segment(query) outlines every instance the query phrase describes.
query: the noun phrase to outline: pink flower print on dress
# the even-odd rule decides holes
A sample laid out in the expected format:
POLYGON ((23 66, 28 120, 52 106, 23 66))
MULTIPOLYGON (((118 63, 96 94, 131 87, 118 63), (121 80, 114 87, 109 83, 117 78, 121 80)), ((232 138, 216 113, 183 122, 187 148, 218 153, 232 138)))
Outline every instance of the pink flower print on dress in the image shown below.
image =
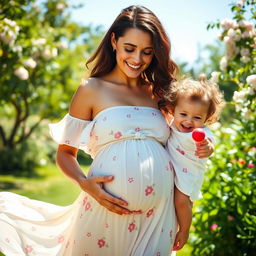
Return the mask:
POLYGON ((121 138, 123 136, 121 132, 119 131, 114 134, 114 138, 117 139, 121 138))
POLYGON ((69 144, 68 145, 70 144, 70 140, 65 140, 65 144, 69 144))
POLYGON ((90 209, 91 207, 91 205, 88 201, 87 204, 85 206, 84 210, 86 211, 90 209))
POLYGON ((10 242, 9 238, 7 238, 4 240, 8 243, 10 243, 10 242))
POLYGON ((135 130, 137 132, 141 131, 141 128, 140 127, 136 127, 135 130))
POLYGON ((107 119, 106 115, 103 119, 103 121, 106 121, 107 119))
POLYGON ((129 179, 128 177, 128 182, 131 183, 134 181, 134 178, 130 177, 129 179))
POLYGON ((161 256, 161 253, 159 252, 157 252, 156 256, 161 256))
POLYGON ((64 240, 64 236, 62 235, 58 237, 58 243, 62 243, 64 240))
POLYGON ((117 156, 113 156, 112 160, 115 161, 117 160, 117 156))
POLYGON ((183 155, 185 155, 185 151, 184 151, 178 147, 175 149, 183 155))
POLYGON ((86 236, 89 237, 91 237, 91 232, 87 232, 86 236))
POLYGON ((187 168, 183 168, 182 171, 182 172, 187 173, 188 171, 188 169, 187 168))
POLYGON ((105 225, 105 228, 108 228, 109 226, 109 224, 107 222, 105 225))
POLYGON ((31 228, 32 231, 36 231, 36 229, 33 225, 31 228))
POLYGON ((127 114, 126 116, 127 118, 131 118, 131 114, 127 114))
POLYGON ((145 190, 145 195, 147 196, 151 194, 152 194, 153 190, 154 192, 153 186, 147 186, 147 188, 145 190))
POLYGON ((83 201, 83 205, 84 207, 87 201, 87 197, 84 197, 83 201))
POLYGON ((33 247, 30 245, 26 245, 26 247, 24 249, 25 253, 28 254, 32 252, 33 251, 33 247))
POLYGON ((135 214, 142 214, 142 210, 132 210, 132 213, 135 214))
POLYGON ((135 223, 133 222, 131 223, 130 223, 128 228, 129 232, 132 232, 135 228, 135 223))
POLYGON ((99 238, 98 243, 99 248, 100 248, 104 247, 106 243, 104 239, 100 239, 99 238))
POLYGON ((153 214, 154 210, 153 208, 149 210, 148 211, 146 214, 147 218, 151 216, 153 214))

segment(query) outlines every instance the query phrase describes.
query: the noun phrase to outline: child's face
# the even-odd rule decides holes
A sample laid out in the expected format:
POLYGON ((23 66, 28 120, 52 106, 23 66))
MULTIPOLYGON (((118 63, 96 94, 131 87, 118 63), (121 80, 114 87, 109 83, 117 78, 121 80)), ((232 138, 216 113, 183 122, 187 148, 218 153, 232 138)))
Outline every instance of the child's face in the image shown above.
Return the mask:
POLYGON ((206 120, 208 108, 209 108, 209 104, 205 104, 201 102, 189 100, 189 99, 188 99, 183 98, 179 99, 173 113, 174 121, 173 119, 173 124, 178 131, 183 132, 191 132, 196 128, 201 128, 203 127, 206 120))

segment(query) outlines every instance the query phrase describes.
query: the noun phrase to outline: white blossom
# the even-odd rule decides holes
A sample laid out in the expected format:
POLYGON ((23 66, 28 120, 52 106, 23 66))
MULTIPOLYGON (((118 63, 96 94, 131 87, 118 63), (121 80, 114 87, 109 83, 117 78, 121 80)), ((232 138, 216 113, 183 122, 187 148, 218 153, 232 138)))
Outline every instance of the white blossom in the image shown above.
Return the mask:
POLYGON ((12 27, 15 27, 16 26, 16 22, 7 18, 4 18, 3 20, 5 24, 7 24, 12 27))
POLYGON ((253 23, 250 22, 245 20, 240 20, 238 24, 240 28, 241 27, 244 28, 249 31, 253 29, 254 28, 253 23))
POLYGON ((230 28, 227 33, 227 35, 231 38, 233 38, 235 35, 236 34, 234 29, 232 28, 230 28))
POLYGON ((12 48, 13 52, 22 52, 22 46, 18 45, 14 45, 12 48))
POLYGON ((27 80, 29 77, 29 73, 24 67, 20 67, 18 68, 14 71, 14 74, 21 80, 27 80))
POLYGON ((58 55, 58 51, 57 48, 53 48, 51 49, 52 57, 56 57, 58 55))
POLYGON ((248 83, 250 87, 249 88, 249 93, 250 95, 254 95, 256 91, 256 75, 254 74, 255 75, 251 75, 246 78, 246 82, 248 83))
POLYGON ((215 72, 217 71, 213 72, 212 71, 210 80, 216 83, 218 83, 220 74, 220 72, 215 72))
POLYGON ((236 44, 232 41, 226 44, 226 56, 228 59, 232 59, 233 58, 238 54, 239 50, 236 46, 236 44))
POLYGON ((220 63, 220 70, 222 71, 226 71, 226 68, 228 64, 227 58, 225 56, 221 58, 220 63))
POLYGON ((242 1, 238 1, 236 4, 237 7, 241 8, 244 4, 244 2, 242 1))
POLYGON ((46 43, 46 39, 44 38, 37 38, 39 39, 34 39, 32 40, 32 44, 35 46, 44 45, 46 43))
POLYGON ((42 53, 43 58, 47 60, 52 59, 50 58, 56 57, 58 53, 57 48, 52 48, 51 50, 51 48, 47 46, 47 48, 46 46, 42 53))
POLYGON ((249 93, 249 92, 248 88, 243 88, 243 89, 239 91, 235 91, 233 96, 233 100, 237 103, 239 103, 243 104, 246 98, 249 93))
POLYGON ((31 58, 28 59, 24 61, 24 65, 30 68, 35 68, 37 64, 35 60, 31 58))
POLYGON ((256 85, 256 74, 252 74, 254 75, 251 75, 246 78, 246 82, 251 85, 256 85))
POLYGON ((246 31, 242 33, 241 36, 243 38, 248 38, 252 37, 252 32, 250 31, 246 31))
POLYGON ((56 9, 59 11, 63 11, 65 9, 65 5, 63 3, 59 3, 56 5, 56 9))
POLYGON ((58 45, 61 49, 65 49, 69 47, 68 46, 67 42, 63 41, 60 41, 58 44, 58 45))
POLYGON ((0 33, 0 39, 1 39, 3 43, 8 44, 13 44, 16 38, 16 36, 14 32, 10 30, 6 33, 0 33))
POLYGON ((249 56, 243 56, 239 59, 244 63, 247 63, 251 60, 249 56))
POLYGON ((234 29, 238 27, 238 25, 236 21, 228 19, 225 19, 220 23, 221 27, 225 30, 229 30, 228 29, 232 28, 234 29))

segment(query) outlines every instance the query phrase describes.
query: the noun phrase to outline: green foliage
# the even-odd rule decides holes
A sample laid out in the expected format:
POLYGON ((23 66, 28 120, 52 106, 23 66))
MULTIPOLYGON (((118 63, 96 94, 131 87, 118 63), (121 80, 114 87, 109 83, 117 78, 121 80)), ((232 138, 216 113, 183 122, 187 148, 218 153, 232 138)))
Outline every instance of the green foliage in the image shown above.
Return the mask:
POLYGON ((68 109, 68 104, 81 79, 85 74, 85 63, 86 57, 94 48, 98 39, 102 34, 101 28, 97 27, 96 29, 79 25, 70 20, 70 12, 73 6, 69 6, 68 2, 64 0, 47 0, 41 1, 37 0, 31 1, 26 0, 20 1, 15 0, 11 1, 3 1, 0 12, 0 111, 1 118, 0 123, 0 153, 1 171, 17 167, 20 162, 20 169, 24 169, 35 164, 38 159, 26 154, 31 154, 27 148, 31 143, 27 141, 41 124, 42 120, 47 119, 60 118, 68 109), (21 152, 24 162, 15 160, 21 152), (33 164, 27 159, 35 159, 33 164))
POLYGON ((247 1, 241 5, 241 1, 231 7, 234 14, 233 20, 227 20, 217 24, 223 28, 221 40, 224 40, 226 49, 225 54, 220 63, 219 83, 228 85, 236 88, 233 97, 233 119, 228 128, 224 127, 218 127, 215 132, 219 140, 216 146, 215 154, 211 159, 203 187, 203 192, 204 198, 198 202, 195 207, 195 214, 193 222, 194 230, 191 240, 193 249, 191 254, 196 256, 201 255, 206 256, 210 255, 219 256, 229 255, 244 256, 254 255, 256 248, 256 178, 255 168, 256 162, 255 112, 256 77, 255 60, 255 49, 254 49, 256 33, 253 24, 245 20, 244 16, 248 17, 248 12, 251 13, 252 20, 255 21, 255 11, 251 12, 256 1, 247 1))

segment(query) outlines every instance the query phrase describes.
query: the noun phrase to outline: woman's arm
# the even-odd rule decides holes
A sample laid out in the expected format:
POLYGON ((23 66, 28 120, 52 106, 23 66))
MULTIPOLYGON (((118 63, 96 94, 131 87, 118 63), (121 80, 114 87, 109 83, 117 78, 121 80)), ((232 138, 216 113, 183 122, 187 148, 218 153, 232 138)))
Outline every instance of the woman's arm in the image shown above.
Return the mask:
MULTIPOLYGON (((80 188, 89 194, 103 206, 109 210, 120 215, 125 214, 130 214, 130 211, 123 207, 129 205, 124 200, 114 197, 105 191, 102 187, 102 183, 109 182, 113 181, 114 177, 110 176, 86 177, 77 160, 77 155, 78 149, 67 145, 59 145, 56 156, 56 163, 66 176, 67 176, 74 182, 79 185, 80 188)), ((70 115, 77 118, 85 120, 92 120, 93 104, 93 98, 95 101, 95 91, 89 83, 84 83, 79 87, 74 96, 71 103, 70 110, 70 115)))

